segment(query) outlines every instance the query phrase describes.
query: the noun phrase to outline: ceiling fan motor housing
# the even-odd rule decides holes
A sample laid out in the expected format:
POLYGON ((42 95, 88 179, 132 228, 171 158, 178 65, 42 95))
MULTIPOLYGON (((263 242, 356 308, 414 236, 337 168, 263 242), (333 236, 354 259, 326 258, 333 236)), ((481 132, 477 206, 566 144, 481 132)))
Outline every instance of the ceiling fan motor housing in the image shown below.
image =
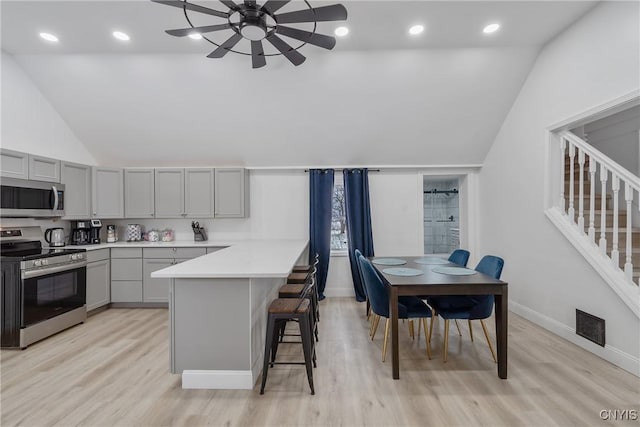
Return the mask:
POLYGON ((240 34, 245 38, 252 41, 258 41, 264 39, 268 33, 266 21, 260 12, 253 10, 247 10, 240 22, 239 27, 240 34))

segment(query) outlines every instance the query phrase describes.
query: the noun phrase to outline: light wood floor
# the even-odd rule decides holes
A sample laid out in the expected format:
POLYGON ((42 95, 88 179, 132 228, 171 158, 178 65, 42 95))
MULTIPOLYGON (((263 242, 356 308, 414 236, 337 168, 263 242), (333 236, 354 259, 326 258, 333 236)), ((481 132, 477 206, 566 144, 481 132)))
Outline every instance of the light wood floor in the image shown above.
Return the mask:
MULTIPOLYGON (((434 360, 426 359, 424 338, 414 341, 409 340, 406 324, 400 330, 401 380, 392 381, 390 362, 381 363, 382 324, 374 343, 367 339, 368 325, 364 317, 364 306, 347 297, 323 300, 317 368, 314 372, 316 395, 310 396, 303 366, 278 366, 270 371, 265 395, 259 395, 257 386, 253 391, 181 390, 180 377, 168 373, 168 311, 161 309, 111 309, 91 317, 87 322, 34 345, 24 351, 2 350, 1 355, 1 426, 84 425, 88 426, 151 425, 301 426, 306 425, 384 426, 505 425, 604 425, 599 416, 600 409, 640 409, 640 379, 592 355, 515 315, 510 315, 509 344, 509 380, 500 380, 479 325, 475 325, 475 343, 470 341, 465 323, 462 338, 452 326, 448 363, 442 363, 442 321, 433 338, 434 360)), ((288 353, 299 351, 292 345, 288 353)))

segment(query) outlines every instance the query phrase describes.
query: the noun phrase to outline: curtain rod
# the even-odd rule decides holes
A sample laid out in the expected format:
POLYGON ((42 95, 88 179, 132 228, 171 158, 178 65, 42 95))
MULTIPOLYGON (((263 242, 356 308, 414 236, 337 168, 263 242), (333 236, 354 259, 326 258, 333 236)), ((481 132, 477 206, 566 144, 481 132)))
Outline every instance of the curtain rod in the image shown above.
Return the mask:
MULTIPOLYGON (((345 169, 365 169, 363 168, 318 168, 316 169, 324 170, 329 169, 333 169, 336 171, 341 171, 345 169)), ((379 169, 368 169, 368 172, 381 172, 381 170, 379 169)), ((304 172, 307 173, 309 172, 309 169, 304 169, 304 172)))

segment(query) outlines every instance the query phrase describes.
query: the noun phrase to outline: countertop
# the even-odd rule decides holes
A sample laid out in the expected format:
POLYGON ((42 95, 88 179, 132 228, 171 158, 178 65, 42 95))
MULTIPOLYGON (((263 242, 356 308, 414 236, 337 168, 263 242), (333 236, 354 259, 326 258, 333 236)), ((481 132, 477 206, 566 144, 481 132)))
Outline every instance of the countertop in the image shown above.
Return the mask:
POLYGON ((221 241, 211 240, 207 241, 179 240, 168 242, 152 242, 146 241, 134 242, 120 241, 113 243, 104 243, 88 245, 67 245, 66 248, 86 249, 87 251, 114 248, 158 248, 189 247, 227 247, 239 242, 237 241, 221 241))
POLYGON ((244 241, 231 242, 227 248, 153 272, 150 277, 158 278, 286 278, 299 258, 308 246, 308 240, 248 240, 244 241))

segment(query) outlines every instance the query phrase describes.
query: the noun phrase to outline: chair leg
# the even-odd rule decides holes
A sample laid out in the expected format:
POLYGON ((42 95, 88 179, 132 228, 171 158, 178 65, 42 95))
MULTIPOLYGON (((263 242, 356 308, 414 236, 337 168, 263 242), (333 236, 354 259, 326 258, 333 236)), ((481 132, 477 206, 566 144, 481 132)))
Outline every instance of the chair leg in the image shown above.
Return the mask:
POLYGON ((391 323, 389 318, 386 318, 385 326, 384 339, 383 347, 382 362, 385 362, 387 346, 388 342, 389 331, 390 325, 391 323))
POLYGON ((435 310, 433 308, 432 310, 432 315, 430 324, 429 328, 429 332, 428 339, 429 343, 430 343, 433 331, 433 327, 434 321, 437 315, 435 310))
POLYGON ((481 319, 480 322, 482 327, 490 350, 493 358, 494 362, 497 363, 496 356, 492 345, 489 336, 486 326, 483 319, 481 319))
POLYGON ((457 329, 460 336, 462 336, 461 332, 457 319, 454 319, 455 324, 457 329))
POLYGON ((415 339, 414 328, 414 324, 413 320, 409 320, 408 325, 409 332, 409 336, 413 339, 415 339))
POLYGON ((425 336, 426 345, 426 349, 429 360, 431 360, 432 356, 431 353, 431 349, 428 337, 427 327, 427 323, 425 323, 429 320, 426 318, 422 318, 423 327, 425 336))
POLYGON ((423 321, 422 323, 419 319, 418 321, 418 329, 417 334, 418 340, 419 340, 421 332, 421 328, 423 321))
POLYGON ((468 324, 470 336, 471 341, 473 342, 474 340, 473 333, 473 329, 471 320, 468 320, 468 324))
POLYGON ((371 312, 371 308, 369 299, 367 297, 366 304, 366 316, 367 320, 370 320, 371 312))
POLYGON ((380 319, 380 315, 376 315, 376 317, 374 320, 373 328, 371 337, 372 341, 376 338, 375 337, 379 323, 380 319))
POLYGON ((316 394, 314 390, 312 361, 313 357, 313 340, 312 329, 309 323, 309 316, 303 316, 300 320, 299 327, 300 325, 300 332, 302 340, 303 349, 308 380, 312 395, 316 394))
POLYGON ((447 361, 448 345, 449 325, 449 319, 445 319, 444 343, 443 356, 443 362, 446 363, 447 361))

